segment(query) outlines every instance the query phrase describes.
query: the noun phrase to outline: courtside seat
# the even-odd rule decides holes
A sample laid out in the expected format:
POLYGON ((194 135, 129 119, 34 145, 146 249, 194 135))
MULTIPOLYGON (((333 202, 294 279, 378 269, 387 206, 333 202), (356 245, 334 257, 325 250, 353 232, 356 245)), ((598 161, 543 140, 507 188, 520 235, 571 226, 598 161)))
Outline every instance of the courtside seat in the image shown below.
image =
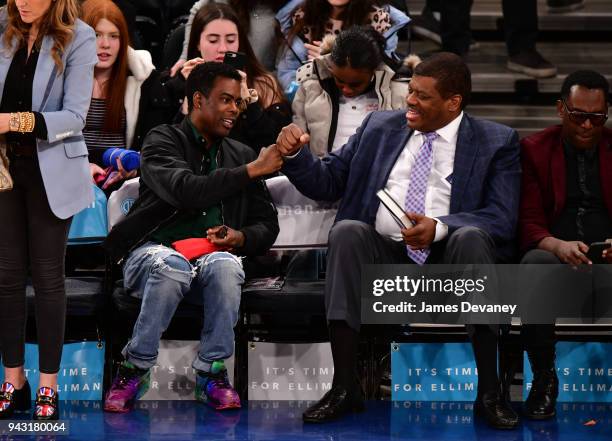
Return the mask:
POLYGON ((286 280, 280 290, 247 290, 243 292, 241 305, 244 324, 243 342, 252 341, 262 341, 278 343, 310 343, 326 341, 328 337, 325 315, 324 294, 324 280, 313 281, 295 280, 286 280))
MULTIPOLYGON (((91 316, 97 316, 105 305, 106 298, 104 293, 103 280, 101 277, 86 276, 84 277, 67 277, 65 281, 67 300, 67 316, 76 316, 80 317, 91 316)), ((34 298, 35 294, 32 285, 28 284, 26 288, 26 296, 29 315, 34 314, 34 298)))
MULTIPOLYGON (((280 290, 258 290, 243 292, 242 305, 245 310, 251 313, 268 314, 320 314, 324 313, 324 298, 323 293, 325 281, 321 280, 306 281, 302 280, 286 280, 280 290)), ((295 316, 287 316, 288 321, 295 320, 295 316)))
POLYGON ((324 280, 321 276, 325 270, 323 249, 327 247, 328 234, 333 224, 336 213, 336 205, 312 200, 301 194, 285 176, 276 176, 266 181, 272 199, 277 209, 280 232, 272 248, 276 250, 291 250, 292 257, 282 280, 283 284, 280 289, 258 288, 252 289, 247 281, 242 298, 242 305, 246 328, 250 339, 263 339, 276 342, 289 340, 311 342, 327 338, 324 299, 324 280))

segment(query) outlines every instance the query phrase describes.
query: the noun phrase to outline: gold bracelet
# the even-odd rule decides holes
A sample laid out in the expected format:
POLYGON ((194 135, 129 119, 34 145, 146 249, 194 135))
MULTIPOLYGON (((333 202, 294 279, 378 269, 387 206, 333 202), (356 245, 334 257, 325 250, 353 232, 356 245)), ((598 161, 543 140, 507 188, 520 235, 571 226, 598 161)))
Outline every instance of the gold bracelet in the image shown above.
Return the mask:
POLYGON ((34 130, 35 121, 34 114, 31 112, 19 112, 19 133, 30 133, 34 130))
POLYGON ((24 132, 25 134, 25 126, 26 124, 24 112, 20 112, 18 113, 19 117, 19 132, 23 134, 24 132))
POLYGON ((35 117, 33 112, 27 112, 28 118, 29 118, 29 122, 30 124, 28 128, 30 133, 33 132, 35 125, 35 117))
POLYGON ((31 112, 25 112, 26 122, 25 130, 23 131, 30 133, 33 131, 34 127, 34 114, 31 112))

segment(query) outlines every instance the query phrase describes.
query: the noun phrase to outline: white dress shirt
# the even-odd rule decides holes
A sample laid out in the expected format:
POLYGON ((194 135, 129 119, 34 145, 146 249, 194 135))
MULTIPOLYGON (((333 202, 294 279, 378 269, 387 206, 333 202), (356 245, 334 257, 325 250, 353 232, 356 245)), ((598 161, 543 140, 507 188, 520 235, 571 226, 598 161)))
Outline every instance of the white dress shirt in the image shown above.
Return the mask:
MULTIPOLYGON (((444 127, 435 132, 439 135, 433 142, 433 156, 431 170, 429 175, 425 197, 425 216, 433 218, 437 220, 434 242, 442 240, 448 235, 448 226, 437 219, 437 217, 449 214, 454 160, 459 127, 463 117, 463 111, 456 118, 444 127)), ((405 200, 410 182, 410 174, 418 153, 425 140, 423 133, 415 130, 409 139, 406 145, 392 169, 387 182, 385 188, 401 206, 405 206, 405 200)), ((376 217, 375 226, 378 233, 397 241, 403 241, 400 228, 384 206, 380 204, 376 217)))
POLYGON ((339 109, 335 136, 333 144, 332 151, 335 151, 345 145, 348 140, 356 131, 361 125, 368 114, 379 109, 379 101, 375 89, 367 93, 352 98, 348 98, 341 95, 339 99, 339 109))

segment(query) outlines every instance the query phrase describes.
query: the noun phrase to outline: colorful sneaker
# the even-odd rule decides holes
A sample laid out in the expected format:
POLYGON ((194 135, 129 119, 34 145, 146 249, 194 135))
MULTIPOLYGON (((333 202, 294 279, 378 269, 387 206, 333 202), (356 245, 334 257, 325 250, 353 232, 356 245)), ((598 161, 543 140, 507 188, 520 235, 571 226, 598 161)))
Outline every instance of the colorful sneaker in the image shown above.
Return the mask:
POLYGON ((0 419, 4 419, 11 418, 15 411, 25 411, 30 409, 31 405, 31 390, 28 382, 26 381, 21 389, 15 389, 14 385, 8 382, 4 382, 0 387, 0 419))
POLYGON ((57 420, 59 416, 58 394, 54 389, 47 387, 41 387, 37 392, 33 417, 34 420, 57 420))
POLYGON ((135 400, 143 396, 149 388, 150 380, 150 371, 137 368, 131 362, 124 361, 120 366, 117 374, 105 398, 104 407, 104 411, 124 413, 129 412, 133 407, 135 400))
POLYGON ((233 409, 241 408, 241 403, 238 394, 229 382, 227 370, 224 365, 224 361, 213 361, 210 372, 197 372, 195 394, 197 400, 208 404, 216 410, 233 409))

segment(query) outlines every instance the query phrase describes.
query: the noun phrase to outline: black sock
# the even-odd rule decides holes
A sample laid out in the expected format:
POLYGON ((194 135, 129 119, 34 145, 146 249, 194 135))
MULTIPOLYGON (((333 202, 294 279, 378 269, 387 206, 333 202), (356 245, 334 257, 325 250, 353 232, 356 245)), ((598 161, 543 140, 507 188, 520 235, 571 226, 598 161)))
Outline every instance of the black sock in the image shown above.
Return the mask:
POLYGON ((526 350, 527 352, 532 371, 549 371, 555 369, 555 346, 545 345, 539 346, 527 346, 526 350))
POLYGON ((359 339, 359 333, 351 328, 345 321, 334 320, 329 322, 329 330, 331 347, 334 364, 334 369, 333 386, 341 386, 350 392, 355 390, 359 385, 357 378, 357 363, 359 339))
POLYGON ((496 332, 487 325, 473 325, 473 333, 471 333, 471 339, 478 371, 478 397, 481 397, 484 393, 491 392, 499 391, 499 383, 497 369, 497 344, 498 338, 496 332))
POLYGON ((523 325, 521 332, 522 339, 525 343, 525 347, 531 364, 532 370, 547 370, 554 369, 555 361, 555 330, 554 325, 548 324, 542 325, 523 325))

